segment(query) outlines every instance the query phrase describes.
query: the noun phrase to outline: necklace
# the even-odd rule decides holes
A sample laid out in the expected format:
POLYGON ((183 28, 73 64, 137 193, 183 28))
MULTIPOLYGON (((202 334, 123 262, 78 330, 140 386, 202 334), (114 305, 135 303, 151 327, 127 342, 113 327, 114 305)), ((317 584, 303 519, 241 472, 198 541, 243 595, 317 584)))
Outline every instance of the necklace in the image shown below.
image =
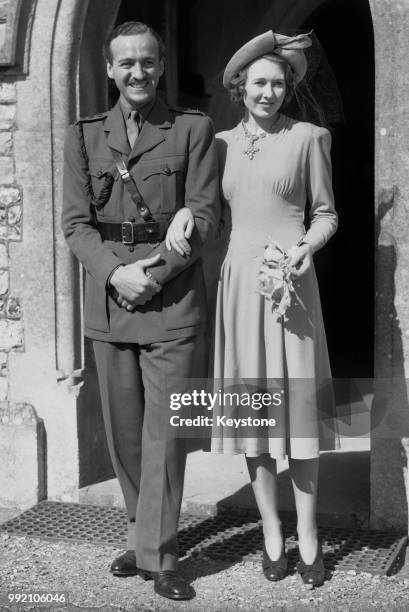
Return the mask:
POLYGON ((251 161, 257 152, 261 150, 254 144, 260 139, 263 139, 267 136, 271 135, 271 131, 273 127, 277 122, 276 120, 270 128, 270 131, 265 131, 263 130, 256 134, 249 131, 243 119, 241 122, 245 138, 248 142, 246 147, 243 151, 243 154, 248 156, 251 161))

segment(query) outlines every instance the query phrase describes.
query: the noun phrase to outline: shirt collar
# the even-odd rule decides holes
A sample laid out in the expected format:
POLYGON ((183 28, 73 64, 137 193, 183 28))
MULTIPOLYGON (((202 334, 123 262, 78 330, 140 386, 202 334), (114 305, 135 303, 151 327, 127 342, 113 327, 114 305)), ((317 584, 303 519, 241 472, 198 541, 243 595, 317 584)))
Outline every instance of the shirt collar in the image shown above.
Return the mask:
POLYGON ((133 110, 137 110, 141 118, 141 126, 145 122, 155 102, 155 98, 150 102, 144 106, 139 109, 134 109, 128 104, 124 101, 120 99, 119 103, 125 123, 133 110))

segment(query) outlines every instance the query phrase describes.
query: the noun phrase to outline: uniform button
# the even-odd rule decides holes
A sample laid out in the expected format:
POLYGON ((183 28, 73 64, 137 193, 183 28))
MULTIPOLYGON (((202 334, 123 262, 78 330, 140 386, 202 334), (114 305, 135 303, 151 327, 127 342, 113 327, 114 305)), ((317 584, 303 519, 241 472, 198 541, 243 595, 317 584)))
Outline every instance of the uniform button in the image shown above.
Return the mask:
POLYGON ((146 210, 146 207, 142 206, 140 209, 141 214, 142 213, 146 212, 147 208, 146 210))
POLYGON ((97 172, 97 176, 100 177, 102 176, 103 172, 100 168, 97 172))
POLYGON ((129 252, 134 252, 134 248, 135 247, 132 246, 128 247, 129 252))
POLYGON ((130 216, 129 219, 130 222, 135 222, 135 217, 134 216, 130 216))
POLYGON ((164 170, 164 174, 169 175, 171 174, 171 171, 169 167, 165 167, 164 170))

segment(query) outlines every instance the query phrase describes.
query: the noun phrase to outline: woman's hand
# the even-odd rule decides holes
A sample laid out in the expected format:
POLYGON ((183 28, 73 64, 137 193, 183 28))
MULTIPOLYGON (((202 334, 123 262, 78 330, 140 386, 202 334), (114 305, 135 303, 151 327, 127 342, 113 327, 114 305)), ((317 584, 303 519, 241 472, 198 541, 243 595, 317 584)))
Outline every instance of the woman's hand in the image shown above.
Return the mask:
POLYGON ((178 210, 168 228, 165 240, 166 247, 169 251, 173 248, 178 253, 183 256, 190 256, 191 250, 188 240, 191 236, 194 226, 194 218, 190 208, 185 207, 178 210))
POLYGON ((303 275, 311 268, 312 260, 312 247, 306 243, 299 246, 293 247, 289 250, 289 252, 291 259, 290 264, 292 268, 292 276, 295 278, 301 277, 303 275))

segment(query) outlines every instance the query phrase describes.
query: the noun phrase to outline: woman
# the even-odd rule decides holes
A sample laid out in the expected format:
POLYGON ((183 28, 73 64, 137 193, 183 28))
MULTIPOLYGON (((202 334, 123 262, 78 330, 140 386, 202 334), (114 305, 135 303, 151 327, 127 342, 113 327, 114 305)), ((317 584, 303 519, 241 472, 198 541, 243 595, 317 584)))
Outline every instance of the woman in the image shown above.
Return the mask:
MULTIPOLYGON (((269 416, 274 416, 276 423, 263 431, 218 428, 211 443, 214 452, 245 453, 250 477, 263 525, 263 573, 268 580, 276 581, 285 577, 287 566, 282 529, 278 511, 276 459, 288 457, 296 505, 300 560, 298 569, 305 584, 320 586, 324 580, 323 554, 317 538, 316 510, 319 450, 334 447, 333 402, 329 381, 331 376, 317 283, 311 255, 326 243, 338 226, 331 185, 330 150, 330 134, 326 129, 287 117, 283 112, 305 74, 307 66, 303 49, 312 43, 307 35, 288 37, 269 31, 253 39, 236 52, 227 65, 222 82, 234 100, 244 107, 244 119, 232 130, 219 133, 217 139, 222 175, 222 195, 231 210, 232 228, 227 254, 220 273, 215 324, 214 377, 224 389, 246 379, 254 389, 264 385, 268 390, 270 380, 280 381, 282 402, 263 411, 269 416), (274 274, 279 270, 288 272, 284 282, 286 293, 278 309, 272 298, 273 292, 266 291, 266 274, 274 274), (310 222, 308 232, 304 227, 304 211, 308 198, 310 222), (331 435, 324 441, 322 435, 324 419, 331 435)), ((192 220, 187 224, 188 213, 184 212, 170 229, 167 240, 168 246, 184 251, 184 239, 191 231, 192 220)), ((219 414, 232 414, 232 410, 221 405, 219 414)))

